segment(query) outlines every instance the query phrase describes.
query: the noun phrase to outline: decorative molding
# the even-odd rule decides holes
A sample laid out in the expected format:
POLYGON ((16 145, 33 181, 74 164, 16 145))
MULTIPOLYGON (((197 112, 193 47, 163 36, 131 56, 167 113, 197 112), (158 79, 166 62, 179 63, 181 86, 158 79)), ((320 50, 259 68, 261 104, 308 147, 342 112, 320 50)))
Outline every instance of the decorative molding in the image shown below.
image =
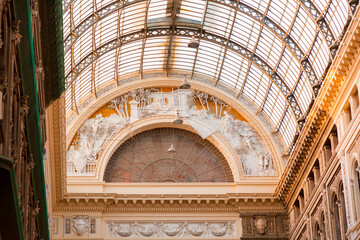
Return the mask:
POLYGON ((55 189, 55 200, 61 200, 67 191, 66 186, 66 167, 65 163, 66 159, 66 152, 65 145, 66 141, 65 112, 65 98, 63 93, 58 99, 53 102, 47 110, 48 121, 46 121, 47 125, 49 139, 50 141, 48 145, 49 147, 49 156, 53 163, 52 166, 52 185, 51 189, 55 189))
POLYGON ((239 213, 242 220, 243 235, 242 236, 247 239, 251 239, 253 238, 257 239, 261 238, 272 239, 277 239, 288 238, 289 228, 288 223, 289 225, 289 218, 285 214, 283 215, 276 213, 255 213, 248 212, 244 213, 239 213))
POLYGON ((165 196, 156 198, 134 197, 127 197, 111 196, 103 197, 73 196, 59 202, 53 210, 60 211, 91 211, 95 210, 105 212, 185 212, 247 212, 252 211, 275 212, 285 213, 285 207, 276 199, 263 196, 255 197, 231 197, 217 196, 211 197, 207 196, 201 197, 195 197, 191 198, 187 196, 183 196, 180 198, 172 198, 170 199, 165 196))
POLYGON ((220 239, 227 237, 235 237, 235 226, 234 222, 107 222, 106 225, 106 235, 109 237, 136 238, 148 237, 163 238, 161 237, 170 238, 177 238, 181 237, 181 239, 201 237, 216 237, 220 239))

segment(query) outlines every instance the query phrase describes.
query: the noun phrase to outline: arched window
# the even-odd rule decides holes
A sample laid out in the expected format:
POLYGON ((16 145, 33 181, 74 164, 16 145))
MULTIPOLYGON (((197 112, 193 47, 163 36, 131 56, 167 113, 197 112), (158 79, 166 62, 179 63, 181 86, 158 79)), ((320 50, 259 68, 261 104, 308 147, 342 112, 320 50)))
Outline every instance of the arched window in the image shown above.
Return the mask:
POLYGON ((326 239, 326 227, 325 216, 324 212, 322 212, 321 217, 321 230, 323 237, 323 239, 326 239))
POLYGON ((345 235, 347 231, 347 220, 345 204, 344 187, 342 182, 340 185, 340 200, 339 205, 338 207, 340 208, 339 211, 341 218, 341 227, 343 231, 342 230, 343 235, 345 235))
POLYGON ((110 159, 105 171, 104 182, 156 182, 160 183, 179 182, 232 182, 233 178, 231 170, 226 159, 218 149, 207 140, 194 133, 182 129, 168 128, 154 128, 137 134, 120 145, 110 159))
POLYGON ((300 215, 300 204, 298 198, 294 203, 294 215, 296 221, 300 215))
POLYGON ((314 234, 314 240, 321 240, 321 231, 320 226, 318 222, 315 223, 314 234))
POLYGON ((359 211, 360 211, 359 207, 358 207, 360 203, 360 167, 357 161, 355 160, 352 166, 351 185, 353 198, 352 199, 353 202, 355 219, 359 219, 359 215, 360 215, 359 211))
POLYGON ((341 240, 340 220, 339 207, 339 202, 338 198, 336 194, 335 193, 333 199, 332 203, 332 207, 331 211, 332 217, 332 228, 334 239, 341 240))

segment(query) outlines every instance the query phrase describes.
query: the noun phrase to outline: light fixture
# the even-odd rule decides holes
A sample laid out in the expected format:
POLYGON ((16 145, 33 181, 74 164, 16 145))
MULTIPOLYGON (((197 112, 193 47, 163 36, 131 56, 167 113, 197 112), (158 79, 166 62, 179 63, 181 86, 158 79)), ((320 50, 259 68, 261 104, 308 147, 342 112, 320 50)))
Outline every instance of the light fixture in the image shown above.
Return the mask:
POLYGON ((183 121, 179 115, 178 111, 176 114, 176 116, 173 122, 175 124, 182 124, 183 122, 183 121))
POLYGON ((194 35, 193 37, 192 35, 192 37, 188 44, 188 47, 193 48, 198 48, 199 46, 199 40, 196 40, 194 35))
POLYGON ((169 150, 168 148, 168 153, 176 153, 176 150, 174 144, 171 144, 169 150))
POLYGON ((186 79, 185 77, 184 79, 180 86, 179 85, 179 89, 188 89, 192 86, 190 84, 186 79))

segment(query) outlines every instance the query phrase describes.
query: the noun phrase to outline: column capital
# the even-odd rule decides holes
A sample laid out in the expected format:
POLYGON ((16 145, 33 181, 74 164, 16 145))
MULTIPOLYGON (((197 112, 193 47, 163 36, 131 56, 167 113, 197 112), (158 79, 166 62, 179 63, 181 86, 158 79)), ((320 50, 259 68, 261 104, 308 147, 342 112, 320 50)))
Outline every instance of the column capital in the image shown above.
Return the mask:
POLYGON ((340 159, 345 157, 345 151, 342 149, 340 149, 337 154, 338 158, 340 159))
POLYGON ((324 145, 322 148, 323 150, 327 150, 331 148, 332 147, 328 145, 324 145))
POLYGON ((350 94, 349 101, 351 103, 353 102, 356 101, 356 96, 352 94, 351 96, 350 94))
POLYGON ((345 108, 341 110, 340 114, 343 116, 344 116, 344 115, 349 113, 349 108, 345 108))
POLYGON ((336 137, 337 135, 337 133, 336 132, 332 132, 328 135, 331 137, 336 137))

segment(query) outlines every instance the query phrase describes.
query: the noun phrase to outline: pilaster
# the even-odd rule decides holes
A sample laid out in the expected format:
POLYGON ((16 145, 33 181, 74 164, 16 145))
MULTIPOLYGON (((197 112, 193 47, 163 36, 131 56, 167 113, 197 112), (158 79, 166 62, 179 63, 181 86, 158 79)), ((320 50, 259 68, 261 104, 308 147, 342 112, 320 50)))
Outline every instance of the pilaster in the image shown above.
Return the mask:
POLYGON ((329 140, 330 138, 331 146, 331 154, 334 154, 335 152, 336 147, 338 143, 338 141, 337 134, 335 133, 330 133, 329 140))
MULTIPOLYGON (((349 190, 350 188, 350 182, 348 178, 349 174, 349 173, 347 169, 347 164, 345 152, 341 149, 338 154, 338 156, 341 166, 342 180, 344 188, 343 187, 344 195, 345 207, 347 219, 346 218, 348 227, 349 226, 352 224, 353 219, 351 219, 351 216, 353 216, 351 208, 351 202, 350 204, 351 194, 349 190)), ((340 195, 339 198, 340 200, 340 195)))
POLYGON ((350 105, 351 115, 353 119, 354 117, 358 107, 358 104, 356 95, 350 95, 349 101, 350 105))

